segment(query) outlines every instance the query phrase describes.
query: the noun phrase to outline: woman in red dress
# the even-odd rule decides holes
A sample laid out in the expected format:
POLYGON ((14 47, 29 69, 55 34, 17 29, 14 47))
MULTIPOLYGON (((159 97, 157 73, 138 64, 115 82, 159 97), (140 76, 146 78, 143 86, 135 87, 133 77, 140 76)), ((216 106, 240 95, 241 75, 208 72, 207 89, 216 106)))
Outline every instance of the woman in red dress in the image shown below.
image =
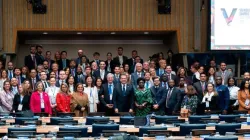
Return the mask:
POLYGON ((69 88, 67 84, 66 83, 62 83, 60 87, 60 92, 57 94, 56 99, 57 108, 56 108, 58 112, 69 113, 70 111, 70 101, 71 97, 69 93, 69 88))

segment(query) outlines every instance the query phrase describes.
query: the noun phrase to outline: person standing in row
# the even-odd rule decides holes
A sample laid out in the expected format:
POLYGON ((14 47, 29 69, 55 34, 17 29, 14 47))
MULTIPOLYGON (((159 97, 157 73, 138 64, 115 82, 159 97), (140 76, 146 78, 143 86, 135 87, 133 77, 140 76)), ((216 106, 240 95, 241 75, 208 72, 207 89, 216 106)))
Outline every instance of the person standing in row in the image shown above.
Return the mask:
POLYGON ((13 106, 12 110, 16 112, 24 111, 29 110, 30 110, 30 94, 26 92, 25 93, 25 89, 24 84, 18 86, 18 92, 19 90, 18 94, 15 94, 13 101, 13 106))
POLYGON ((76 90, 71 96, 71 111, 74 112, 76 117, 78 117, 87 116, 88 112, 88 106, 89 102, 88 99, 88 95, 82 91, 84 91, 84 88, 82 84, 81 83, 77 83, 79 84, 76 84, 76 90))
POLYGON ((69 88, 67 84, 66 83, 62 83, 60 87, 60 91, 56 96, 56 102, 57 106, 56 109, 58 112, 69 113, 70 111, 70 103, 71 97, 69 93, 69 88))
POLYGON ((0 108, 0 112, 10 112, 12 109, 13 102, 14 96, 14 92, 13 94, 11 87, 10 82, 11 81, 7 80, 5 81, 4 81, 3 85, 3 89, 0 93, 1 104, 0 108))

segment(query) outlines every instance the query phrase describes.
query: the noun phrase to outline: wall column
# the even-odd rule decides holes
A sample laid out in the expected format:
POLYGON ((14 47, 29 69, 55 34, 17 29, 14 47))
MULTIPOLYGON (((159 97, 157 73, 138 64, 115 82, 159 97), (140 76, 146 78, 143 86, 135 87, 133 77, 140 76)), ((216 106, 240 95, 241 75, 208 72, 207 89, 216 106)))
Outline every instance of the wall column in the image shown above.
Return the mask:
POLYGON ((201 8, 201 0, 194 0, 194 27, 195 25, 194 32, 194 51, 202 52, 200 51, 202 51, 201 44, 201 10, 200 12, 201 8))
POLYGON ((0 0, 0 51, 2 51, 3 45, 3 2, 4 1, 0 0))

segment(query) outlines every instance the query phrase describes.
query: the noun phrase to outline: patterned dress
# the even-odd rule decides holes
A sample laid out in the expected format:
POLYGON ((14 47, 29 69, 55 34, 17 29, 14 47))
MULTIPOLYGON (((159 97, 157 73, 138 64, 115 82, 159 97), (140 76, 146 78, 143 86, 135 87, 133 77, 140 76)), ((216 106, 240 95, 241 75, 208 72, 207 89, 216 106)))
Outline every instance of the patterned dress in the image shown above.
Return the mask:
POLYGON ((135 109, 135 115, 138 116, 144 116, 148 115, 149 111, 150 113, 152 103, 153 103, 152 97, 150 89, 140 90, 136 89, 135 92, 135 102, 136 102, 140 105, 144 103, 144 102, 148 102, 147 103, 146 107, 142 109, 136 108, 135 109))
POLYGON ((198 99, 196 95, 191 95, 193 96, 189 97, 186 95, 185 95, 181 105, 181 108, 184 108, 185 105, 187 110, 188 109, 192 111, 191 114, 196 114, 196 110, 198 102, 198 99))

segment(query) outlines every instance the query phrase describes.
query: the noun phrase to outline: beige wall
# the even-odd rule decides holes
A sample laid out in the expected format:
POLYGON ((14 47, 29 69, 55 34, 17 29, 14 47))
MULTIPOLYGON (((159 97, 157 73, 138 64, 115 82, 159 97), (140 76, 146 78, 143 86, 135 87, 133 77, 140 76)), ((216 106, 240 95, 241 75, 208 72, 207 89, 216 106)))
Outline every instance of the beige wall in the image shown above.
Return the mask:
MULTIPOLYGON (((148 45, 131 45, 127 44, 121 45, 122 44, 116 45, 117 44, 107 45, 100 45, 96 44, 92 45, 91 44, 77 45, 79 44, 72 45, 66 44, 68 45, 57 45, 45 44, 43 45, 44 49, 44 53, 49 50, 53 54, 57 51, 61 51, 66 50, 68 53, 68 58, 76 58, 77 56, 77 50, 79 49, 83 49, 85 53, 90 60, 93 60, 92 54, 97 51, 101 54, 100 58, 104 60, 107 58, 105 57, 107 52, 111 52, 115 57, 117 54, 117 50, 116 52, 117 47, 123 47, 124 49, 124 55, 128 56, 130 59, 131 55, 131 51, 135 49, 137 50, 139 54, 144 60, 148 60, 149 56, 152 56, 150 55, 160 52, 164 52, 162 53, 166 54, 169 48, 165 45, 156 45, 152 44, 148 45)), ((18 49, 16 64, 19 68, 20 67, 24 65, 24 57, 29 54, 29 45, 20 45, 18 49)))

